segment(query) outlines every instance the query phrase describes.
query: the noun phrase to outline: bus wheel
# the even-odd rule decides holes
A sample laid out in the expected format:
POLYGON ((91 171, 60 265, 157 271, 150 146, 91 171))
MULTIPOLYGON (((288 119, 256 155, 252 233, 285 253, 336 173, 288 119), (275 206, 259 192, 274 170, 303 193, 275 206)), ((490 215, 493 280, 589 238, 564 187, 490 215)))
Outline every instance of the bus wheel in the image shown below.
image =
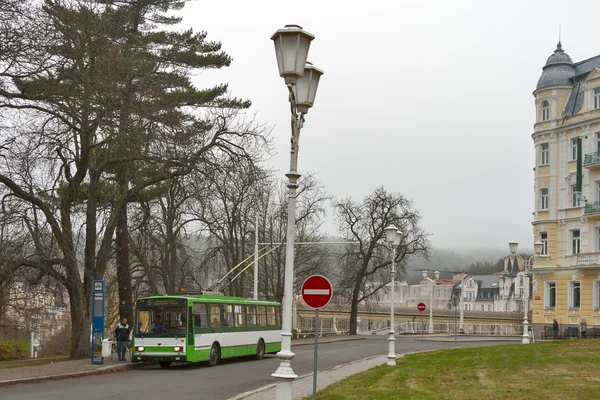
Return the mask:
POLYGON ((214 342, 210 350, 209 361, 209 366, 217 366, 220 360, 220 349, 218 344, 214 342))
POLYGON ((264 358, 265 352, 265 344, 263 340, 261 338, 258 343, 257 348, 256 358, 257 360, 261 360, 264 358))
POLYGON ((171 364, 171 362, 169 361, 160 361, 159 364, 161 368, 168 368, 171 364))

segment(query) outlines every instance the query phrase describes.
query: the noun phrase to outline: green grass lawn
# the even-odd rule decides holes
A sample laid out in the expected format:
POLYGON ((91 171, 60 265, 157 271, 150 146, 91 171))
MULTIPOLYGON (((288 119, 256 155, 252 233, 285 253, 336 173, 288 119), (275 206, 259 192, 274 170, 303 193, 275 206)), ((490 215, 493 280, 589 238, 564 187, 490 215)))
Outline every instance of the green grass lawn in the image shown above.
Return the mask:
POLYGON ((348 399, 381 400, 400 399, 454 399, 458 400, 475 399, 568 399, 600 399, 600 339, 566 340, 525 345, 519 344, 488 347, 453 349, 409 355, 398 359, 396 367, 380 366, 337 383, 318 393, 317 398, 321 400, 348 399))
POLYGON ((70 358, 67 356, 63 357, 60 357, 48 359, 43 359, 25 360, 13 362, 0 363, 0 369, 7 368, 29 367, 42 365, 64 361, 68 361, 70 358))

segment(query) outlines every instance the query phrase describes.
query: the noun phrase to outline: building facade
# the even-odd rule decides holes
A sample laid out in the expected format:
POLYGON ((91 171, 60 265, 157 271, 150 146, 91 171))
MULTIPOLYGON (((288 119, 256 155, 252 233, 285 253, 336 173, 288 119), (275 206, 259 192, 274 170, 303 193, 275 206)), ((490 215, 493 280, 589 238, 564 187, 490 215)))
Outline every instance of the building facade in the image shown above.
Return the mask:
POLYGON ((536 111, 533 140, 536 152, 534 181, 535 199, 533 225, 534 241, 541 240, 544 244, 543 251, 534 263, 532 292, 532 328, 538 333, 556 317, 562 331, 569 327, 578 327, 582 319, 586 319, 588 326, 600 325, 600 55, 574 63, 559 42, 555 51, 547 60, 534 92, 536 111), (581 192, 577 184, 578 163, 581 163, 581 192))

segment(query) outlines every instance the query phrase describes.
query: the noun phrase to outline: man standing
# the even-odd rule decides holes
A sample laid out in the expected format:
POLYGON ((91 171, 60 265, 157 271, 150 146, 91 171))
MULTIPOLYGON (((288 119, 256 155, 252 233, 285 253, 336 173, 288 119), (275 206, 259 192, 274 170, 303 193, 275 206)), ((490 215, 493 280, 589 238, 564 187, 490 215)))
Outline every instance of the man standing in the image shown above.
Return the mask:
POLYGON ((114 334, 117 345, 117 353, 120 361, 126 361, 125 357, 126 351, 126 343, 129 339, 130 329, 127 323, 127 318, 122 318, 120 323, 117 324, 114 331, 114 334))
POLYGON ((581 337, 585 339, 586 338, 587 324, 586 320, 584 319, 582 319, 580 323, 581 329, 581 337))
POLYGON ((554 338, 558 339, 559 337, 559 326, 558 322, 556 318, 553 319, 553 324, 552 328, 554 332, 554 338))

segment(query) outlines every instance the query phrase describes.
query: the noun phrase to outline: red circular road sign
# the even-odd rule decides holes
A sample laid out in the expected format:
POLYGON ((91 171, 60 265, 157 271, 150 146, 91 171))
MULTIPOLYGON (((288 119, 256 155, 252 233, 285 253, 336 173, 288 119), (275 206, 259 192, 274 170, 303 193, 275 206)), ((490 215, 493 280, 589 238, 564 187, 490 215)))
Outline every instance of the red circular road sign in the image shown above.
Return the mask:
POLYGON ((426 305, 422 302, 417 305, 418 312, 419 311, 421 312, 425 311, 426 307, 426 305))
POLYGON ((314 309, 319 309, 325 307, 331 300, 333 292, 332 286, 329 280, 325 277, 321 275, 312 275, 305 280, 301 289, 301 294, 304 301, 308 306, 314 309))

